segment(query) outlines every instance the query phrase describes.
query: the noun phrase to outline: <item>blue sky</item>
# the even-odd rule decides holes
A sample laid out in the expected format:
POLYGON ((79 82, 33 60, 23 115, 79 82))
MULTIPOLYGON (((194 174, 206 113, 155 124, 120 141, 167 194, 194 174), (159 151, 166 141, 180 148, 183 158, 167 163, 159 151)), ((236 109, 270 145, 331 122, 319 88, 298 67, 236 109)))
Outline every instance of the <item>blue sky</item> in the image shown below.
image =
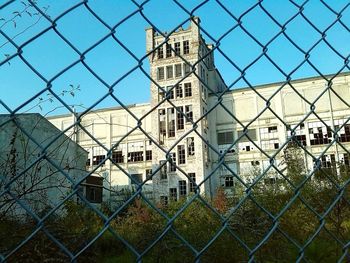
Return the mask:
MULTIPOLYGON (((259 1, 247 0, 223 0, 219 2, 237 18, 241 17, 243 27, 263 45, 267 47, 267 55, 287 74, 291 74, 292 79, 319 75, 307 62, 295 71, 297 66, 304 60, 304 54, 291 44, 285 36, 280 35, 270 42, 281 30, 263 11, 259 5, 245 13, 259 1)), ((148 102, 150 82, 138 68, 118 83, 119 79, 138 64, 116 41, 110 37, 85 54, 85 63, 109 85, 118 82, 113 94, 126 104, 148 102)), ((307 51, 317 43, 310 53, 310 61, 322 74, 337 73, 344 65, 344 58, 350 55, 350 34, 338 21, 326 31, 326 40, 339 54, 333 51, 324 41, 318 42, 322 35, 299 15, 286 25, 285 33, 303 50, 307 51)), ((220 49, 240 68, 245 70, 247 80, 253 85, 286 80, 285 76, 264 56, 248 67, 262 52, 262 47, 237 26, 220 41, 220 49)), ((59 72, 79 59, 79 55, 70 47, 51 29, 23 47, 23 56, 45 79, 50 80, 59 72)), ((46 87, 46 83, 31 70, 17 55, 7 63, 0 65, 0 80, 1 100, 13 110, 46 87)), ((73 87, 80 86, 80 91, 75 91, 75 97, 66 94, 60 96, 67 104, 76 106, 79 111, 91 105, 107 93, 107 88, 88 71, 82 64, 78 63, 63 74, 52 81, 52 89, 58 94, 73 87)), ((93 16, 83 4, 58 19, 56 29, 82 53, 109 33, 108 29, 93 16)), ((0 29, 19 46, 51 25, 46 18, 33 14, 37 11, 30 8, 14 21, 9 21, 17 14, 13 12, 24 10, 26 6, 20 1, 16 1, 0 10, 0 29)), ((208 43, 215 42, 238 23, 219 5, 218 1, 210 0, 196 10, 193 14, 201 18, 202 34, 208 43)), ((143 14, 162 31, 171 31, 190 16, 173 1, 165 0, 152 0, 144 4, 143 14)), ((116 28, 115 37, 140 59, 145 53, 145 28, 149 26, 140 13, 136 13, 116 28)), ((138 10, 137 4, 127 0, 97 0, 88 2, 89 7, 110 26, 116 25, 125 17, 138 10)), ((320 32, 325 31, 338 17, 319 1, 311 0, 304 5, 303 13, 320 32)), ((264 0, 261 4, 280 24, 284 24, 299 12, 298 7, 289 1, 264 0)), ((215 62, 227 85, 232 85, 231 89, 248 86, 244 81, 237 81, 242 74, 234 67, 219 52, 215 52, 215 62)), ((39 112, 45 114, 56 108, 55 114, 68 112, 55 100, 49 102, 50 95, 44 94, 39 97, 45 101, 38 106, 40 99, 36 98, 17 112, 39 112)), ((81 1, 52 1, 38 0, 37 5, 53 19, 81 1)), ((0 34, 0 61, 16 53, 16 48, 0 34)), ((338 13, 348 4, 346 0, 332 1, 325 1, 338 13)), ((190 11, 204 1, 193 0, 177 1, 190 11)), ((341 21, 350 28, 350 6, 342 12, 341 21)), ((117 102, 108 97, 94 108, 116 106, 117 102)), ((148 73, 149 68, 148 61, 144 59, 143 66, 148 73)), ((6 109, 0 105, 0 113, 7 113, 6 109)), ((295 1, 300 6, 304 1, 295 1)), ((1 4, 7 1, 0 0, 1 4)), ((135 1, 140 4, 144 1, 135 1)))

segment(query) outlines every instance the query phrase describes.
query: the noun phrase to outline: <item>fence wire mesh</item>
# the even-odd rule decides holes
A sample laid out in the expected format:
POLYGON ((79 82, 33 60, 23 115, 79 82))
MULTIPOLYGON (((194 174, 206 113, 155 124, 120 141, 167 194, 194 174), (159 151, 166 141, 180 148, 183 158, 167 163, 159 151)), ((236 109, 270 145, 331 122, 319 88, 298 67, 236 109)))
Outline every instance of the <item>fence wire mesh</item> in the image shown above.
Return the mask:
MULTIPOLYGON (((65 5, 52 16, 49 11, 50 1, 9 1, 0 4, 1 63, 0 76, 7 74, 7 69, 23 68, 34 81, 15 91, 28 97, 17 106, 1 98, 0 143, 1 147, 0 172, 0 262, 207 262, 350 262, 349 146, 350 140, 349 52, 348 45, 350 17, 349 2, 317 1, 317 8, 308 1, 282 1, 286 8, 275 13, 270 1, 252 1, 232 3, 228 1, 166 1, 172 4, 172 12, 183 14, 167 32, 162 31, 165 26, 152 20, 151 12, 163 12, 152 4, 161 5, 166 2, 130 0, 127 14, 113 23, 104 18, 94 1, 76 1, 65 5), (84 85, 72 85, 66 90, 58 89, 61 79, 68 74, 73 80, 78 68, 88 76, 90 82, 98 88, 90 90, 89 104, 81 111, 70 101, 84 91, 84 85), (113 71, 110 62, 94 64, 100 57, 89 55, 108 46, 116 46, 132 62, 128 68, 123 58, 109 54, 116 62, 115 66, 127 70, 117 77, 105 74, 104 70, 113 71), (79 38, 88 37, 80 31, 65 31, 62 20, 83 12, 85 19, 97 29, 88 44, 80 45, 79 38), (37 44, 49 34, 60 40, 60 44, 51 46, 49 52, 65 48, 69 63, 53 60, 40 65, 45 48, 37 44), (135 51, 141 44, 131 38, 132 30, 123 28, 136 17, 146 23, 146 53, 135 51), (130 94, 150 90, 151 101, 147 104, 128 106, 120 93, 121 88, 130 94), (278 74, 280 82, 255 86, 256 76, 278 74), (44 103, 56 102, 54 108, 70 114, 41 116, 44 103), (135 72, 142 74, 142 87, 124 87, 125 78, 135 80, 135 72), (214 22, 219 33, 212 30, 201 13, 218 13, 214 22), (214 57, 227 67, 225 82, 214 64, 214 57), (250 43, 244 53, 234 54, 243 39, 250 43), (274 30, 264 31, 265 24, 254 24, 261 15, 274 30), (18 28, 26 17, 35 19, 22 29, 18 28), (31 85, 44 86, 32 94, 26 91, 31 85), (270 66, 265 70, 257 67, 263 59, 270 66), (298 79, 308 69, 313 78, 298 79), (333 32, 342 32, 337 42, 333 41, 333 32), (317 16, 327 16, 326 23, 318 22, 317 16), (331 72, 324 69, 324 64, 332 64, 331 72), (103 108, 105 102, 118 108, 103 108), (114 111, 122 112, 122 117, 114 116, 114 111), (294 26, 298 35, 288 31, 294 26), (289 50, 293 50, 290 56, 282 57, 289 50), (237 39, 229 36, 239 31, 237 39), (112 115, 105 120, 105 112, 112 115), (45 117, 60 129, 56 129, 45 117)), ((16 86, 16 78, 1 84, 2 94, 16 86)), ((173 14, 164 12, 162 22, 173 14)))

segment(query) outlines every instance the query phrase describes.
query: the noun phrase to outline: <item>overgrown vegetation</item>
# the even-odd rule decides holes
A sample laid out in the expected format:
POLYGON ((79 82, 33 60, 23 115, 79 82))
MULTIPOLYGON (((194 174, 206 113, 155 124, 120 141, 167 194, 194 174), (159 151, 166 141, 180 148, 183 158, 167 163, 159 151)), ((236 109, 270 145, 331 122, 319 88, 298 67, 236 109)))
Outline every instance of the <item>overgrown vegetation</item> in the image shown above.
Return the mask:
MULTIPOLYGON (((319 170, 312 176, 313 180, 307 180, 308 174, 301 161, 298 148, 292 145, 285 154, 287 165, 285 173, 286 180, 273 187, 256 187, 240 206, 236 206, 244 196, 228 198, 221 188, 213 201, 196 199, 187 206, 188 200, 182 200, 153 208, 141 199, 137 199, 110 222, 108 227, 88 249, 84 249, 105 227, 105 223, 97 214, 87 207, 68 202, 60 216, 49 217, 44 224, 45 228, 74 255, 79 253, 78 262, 135 262, 138 257, 120 240, 122 239, 142 255, 142 262, 194 262, 196 258, 192 248, 200 253, 201 262, 247 262, 251 252, 257 248, 254 256, 255 262, 294 262, 301 256, 308 262, 336 262, 344 253, 343 247, 350 240, 350 211, 348 187, 343 187, 350 176, 348 167, 339 165, 333 169, 319 170), (186 208, 178 216, 178 211, 184 207, 186 208), (163 217, 156 209, 162 210, 163 217), (181 234, 182 241, 176 236, 181 234)), ((65 262, 71 260, 41 229, 34 237, 9 258, 9 262, 65 262)), ((0 248, 3 255, 11 251, 35 229, 41 227, 32 220, 14 220, 7 218, 0 223, 0 248)), ((114 211, 102 210, 105 215, 111 216, 114 211)), ((346 255, 344 260, 349 262, 350 256, 346 255)))

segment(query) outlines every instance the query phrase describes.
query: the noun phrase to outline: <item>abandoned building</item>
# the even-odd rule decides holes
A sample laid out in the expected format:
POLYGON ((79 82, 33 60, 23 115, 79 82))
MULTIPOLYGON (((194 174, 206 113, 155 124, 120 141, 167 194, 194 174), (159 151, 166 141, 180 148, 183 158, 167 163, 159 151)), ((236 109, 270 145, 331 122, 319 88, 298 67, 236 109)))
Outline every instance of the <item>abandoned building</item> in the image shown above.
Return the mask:
MULTIPOLYGON (((104 179, 104 185, 112 191, 106 192, 105 200, 110 200, 130 190, 137 191, 138 183, 145 182, 141 189, 144 194, 164 203, 181 198, 198 191, 210 198, 214 195, 218 187, 224 187, 227 193, 233 193, 239 177, 248 185, 254 178, 254 172, 258 167, 260 171, 269 170, 262 180, 267 184, 275 183, 276 175, 271 164, 283 170, 282 154, 291 137, 316 157, 321 155, 337 133, 338 141, 349 149, 350 135, 349 110, 350 94, 350 73, 341 73, 332 79, 332 89, 327 88, 328 83, 323 77, 314 77, 278 83, 229 90, 216 67, 211 45, 207 44, 200 34, 199 26, 200 20, 196 17, 187 29, 179 29, 169 35, 156 33, 153 28, 146 29, 146 51, 149 56, 151 84, 151 103, 130 105, 126 108, 120 107, 101 109, 88 112, 79 120, 81 125, 66 129, 78 120, 75 115, 62 115, 49 117, 49 121, 75 139, 89 154, 86 166, 104 179), (108 149, 112 149, 108 157, 108 149)), ((321 158, 321 167, 327 167, 333 162, 342 162, 349 165, 349 157, 346 150, 337 144, 332 144, 321 158)), ((306 154, 305 161, 310 170, 315 166, 311 157, 306 154)))

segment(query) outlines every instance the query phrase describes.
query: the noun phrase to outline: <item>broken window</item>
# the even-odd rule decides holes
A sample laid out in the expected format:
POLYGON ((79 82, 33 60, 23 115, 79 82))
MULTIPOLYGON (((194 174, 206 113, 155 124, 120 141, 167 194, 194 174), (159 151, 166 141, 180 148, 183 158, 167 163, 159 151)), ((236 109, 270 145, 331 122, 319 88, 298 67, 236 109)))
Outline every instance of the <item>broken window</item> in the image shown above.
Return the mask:
POLYGON ((165 109, 160 109, 159 112, 159 139, 161 145, 162 143, 163 145, 166 134, 166 120, 165 109))
POLYGON ((175 90, 176 88, 175 92, 176 90, 176 98, 182 98, 183 97, 183 93, 182 86, 181 84, 177 84, 175 90))
POLYGON ((184 164, 186 163, 185 152, 185 146, 183 145, 179 145, 177 146, 178 154, 178 163, 180 164, 184 164))
POLYGON ((171 44, 166 43, 166 57, 168 58, 172 56, 171 44))
POLYGON ((192 180, 189 180, 189 192, 195 192, 196 184, 196 177, 195 173, 188 173, 189 178, 192 179, 193 182, 190 181, 192 180))
POLYGON ((167 90, 167 95, 168 99, 174 99, 174 90, 173 88, 172 90, 173 86, 169 86, 165 89, 167 90))
POLYGON ((166 94, 165 90, 164 92, 164 88, 163 86, 161 90, 159 87, 159 92, 158 101, 160 101, 164 99, 166 94))
POLYGON ((332 134, 331 129, 329 126, 325 126, 322 122, 316 122, 312 123, 308 123, 310 140, 310 145, 319 145, 328 144, 331 142, 332 134))
POLYGON ((185 115, 187 116, 186 121, 187 122, 193 121, 193 116, 192 105, 186 105, 185 108, 185 115))
POLYGON ((192 95, 192 90, 191 83, 185 83, 184 86, 185 93, 185 97, 191 97, 192 95))
POLYGON ((175 112, 174 108, 169 108, 167 109, 168 125, 168 137, 175 137, 175 112))
POLYGON ((189 41, 187 40, 185 41, 183 41, 183 54, 189 54, 189 41))
POLYGON ((188 137, 187 140, 187 150, 188 156, 194 156, 195 154, 195 148, 194 141, 194 137, 188 137))
POLYGON ((144 160, 144 155, 143 157, 144 151, 144 145, 143 141, 138 141, 140 142, 132 142, 128 143, 128 153, 127 162, 139 162, 144 160))
POLYGON ((183 107, 181 106, 179 107, 177 107, 177 130, 181 130, 184 129, 184 122, 183 107))
POLYGON ((160 171, 160 179, 163 180, 167 179, 167 167, 166 162, 168 161, 162 160, 159 162, 160 168, 161 166, 160 171))
POLYGON ((175 172, 176 170, 176 153, 170 153, 170 157, 172 161, 172 163, 169 162, 169 171, 171 172, 175 172))
POLYGON ((101 147, 93 147, 93 154, 92 161, 92 165, 99 165, 103 166, 105 163, 104 158, 105 160, 105 150, 101 147))
POLYGON ((138 162, 143 161, 143 151, 138 151, 134 152, 128 152, 128 162, 138 162))
POLYGON ((187 188, 186 181, 184 180, 179 180, 179 196, 181 197, 185 197, 187 194, 187 188))
POLYGON ((166 66, 167 78, 168 79, 174 78, 173 77, 173 67, 171 64, 170 66, 166 66))
POLYGON ((157 70, 157 80, 164 80, 164 67, 158 67, 157 70))
POLYGON ((182 69, 181 64, 175 64, 175 77, 181 77, 182 75, 182 69))
POLYGON ((338 120, 334 120, 334 126, 335 130, 339 130, 337 133, 339 137, 339 141, 342 142, 350 142, 350 125, 349 123, 344 125, 344 124, 346 121, 346 119, 342 119, 338 120))
POLYGON ((180 55, 180 42, 176 42, 174 45, 175 53, 176 55, 180 55))
POLYGON ((164 57, 163 50, 163 46, 160 46, 157 51, 158 60, 159 59, 163 59, 164 57))

